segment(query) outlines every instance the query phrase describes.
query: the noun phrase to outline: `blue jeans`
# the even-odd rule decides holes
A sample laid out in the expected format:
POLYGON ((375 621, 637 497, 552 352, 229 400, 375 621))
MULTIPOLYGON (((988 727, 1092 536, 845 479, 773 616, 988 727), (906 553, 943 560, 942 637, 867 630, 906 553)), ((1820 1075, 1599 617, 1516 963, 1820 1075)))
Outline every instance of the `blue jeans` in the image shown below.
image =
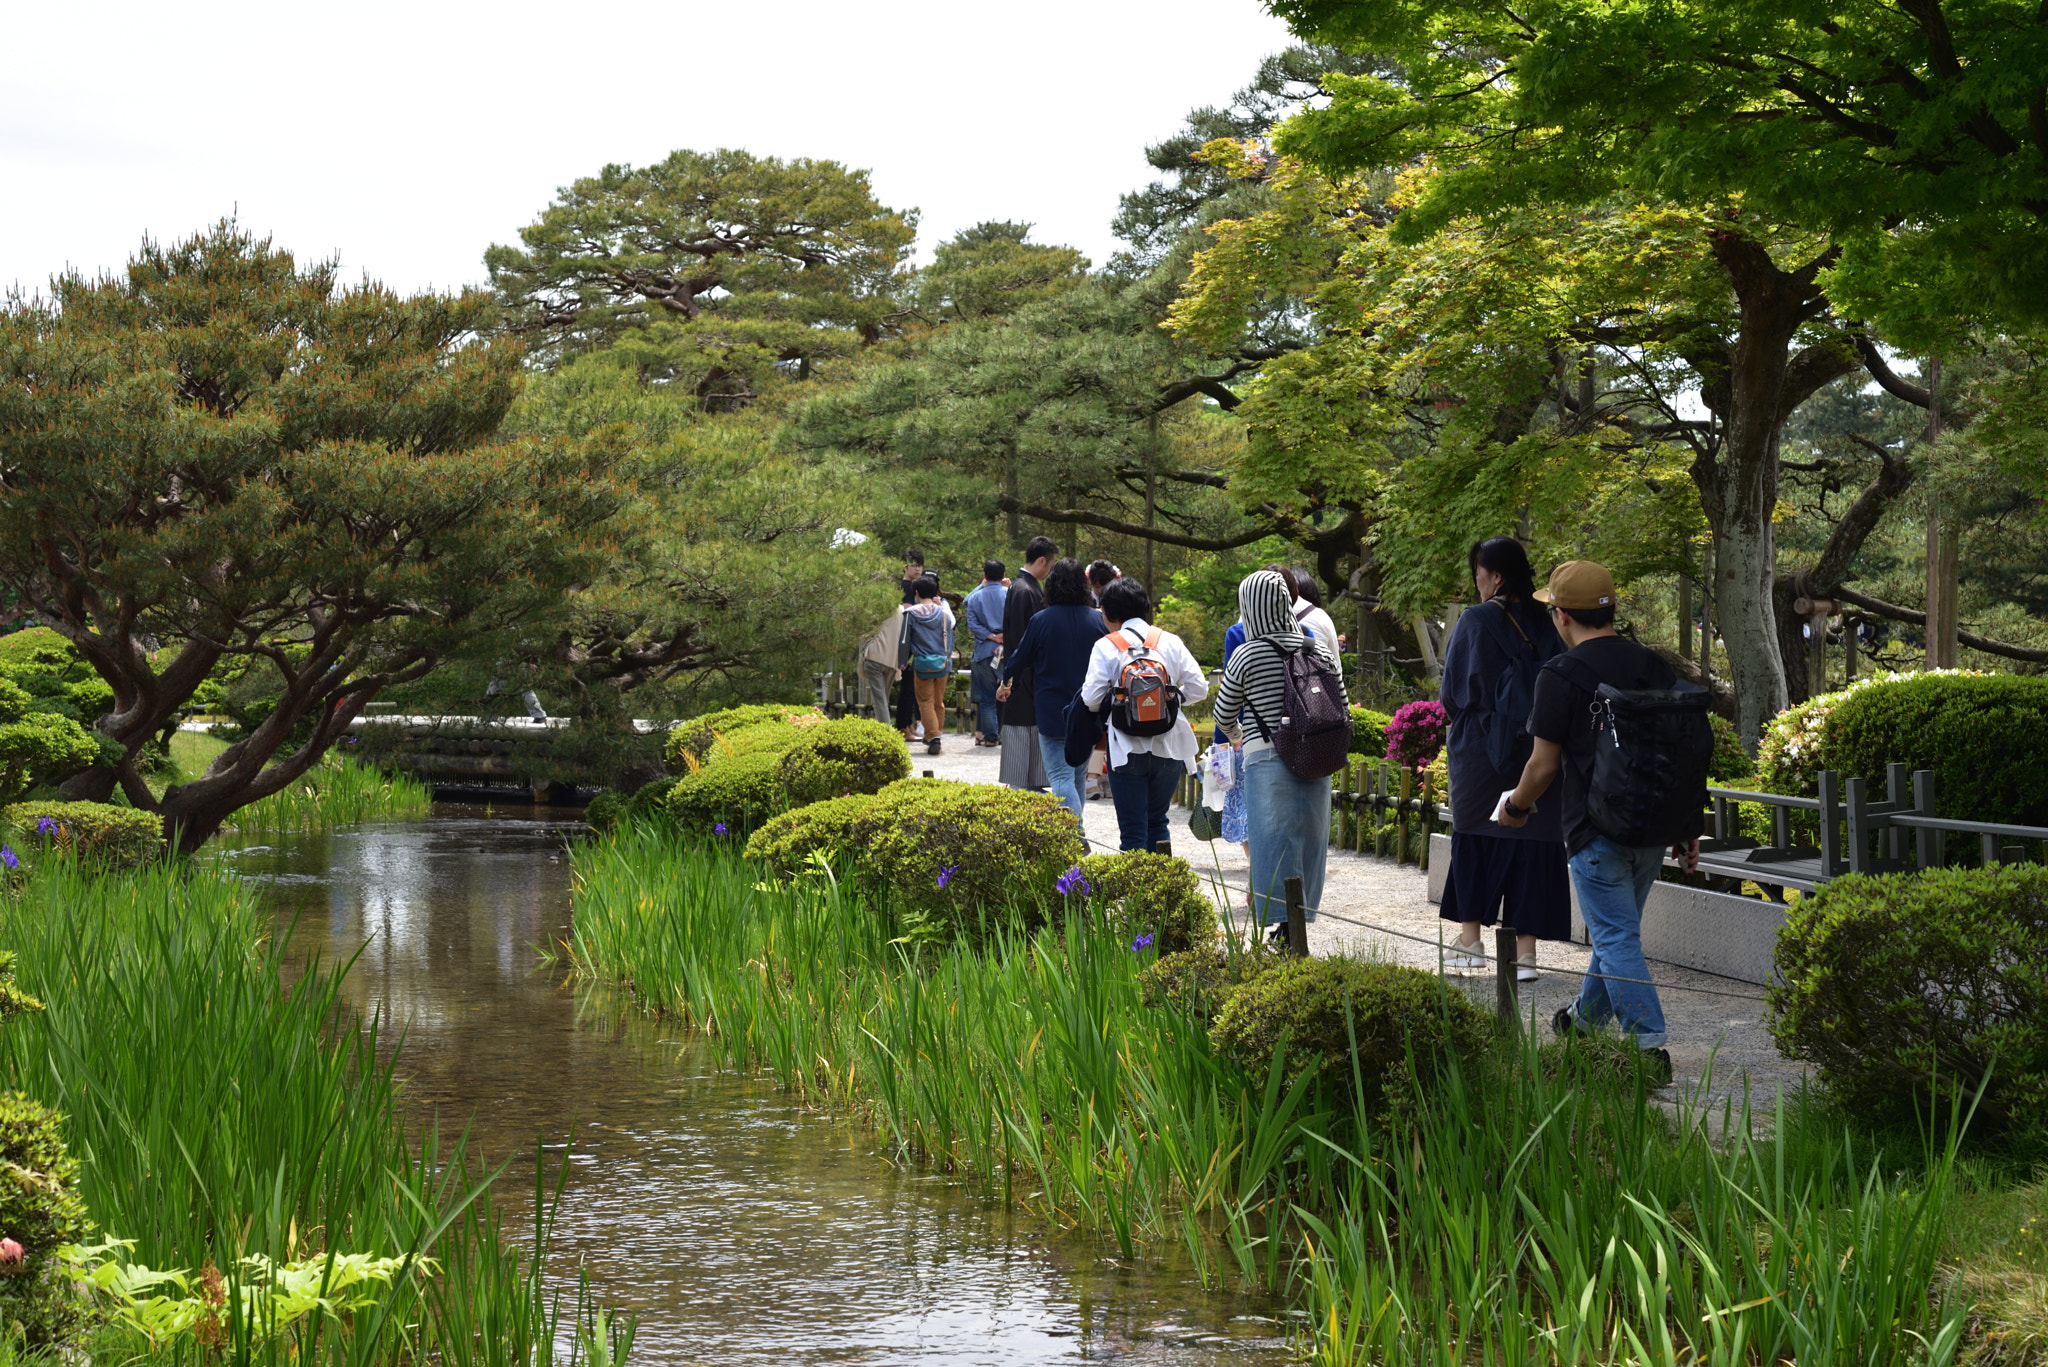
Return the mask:
POLYGON ((1641 913, 1666 852, 1663 847, 1633 848, 1620 845, 1603 835, 1598 835, 1568 862, 1593 950, 1587 972, 1640 981, 1622 982, 1587 976, 1572 1014, 1577 1021, 1593 1027, 1612 1020, 1642 1048, 1660 1047, 1666 1040, 1666 1022, 1655 987, 1646 985, 1650 975, 1641 944, 1641 913))
POLYGON ((1065 737, 1049 737, 1041 731, 1038 735, 1039 748, 1050 791, 1072 811, 1078 821, 1082 820, 1085 807, 1080 788, 1081 771, 1069 766, 1065 759, 1065 737))
POLYGON ((1130 753, 1124 765, 1109 771, 1109 781, 1119 826, 1121 851, 1151 851, 1168 839, 1168 817, 1174 791, 1187 768, 1179 759, 1148 753, 1130 753))
POLYGON ((1319 906, 1325 875, 1329 839, 1331 786, 1328 779, 1302 780, 1289 771, 1276 750, 1266 748, 1244 755, 1242 776, 1250 852, 1251 889, 1261 926, 1286 921, 1285 879, 1296 875, 1303 880, 1303 905, 1312 921, 1319 906))
POLYGON ((970 673, 971 699, 976 708, 976 731, 978 736, 990 740, 1000 739, 999 710, 995 695, 999 682, 998 670, 991 661, 971 662, 970 673))

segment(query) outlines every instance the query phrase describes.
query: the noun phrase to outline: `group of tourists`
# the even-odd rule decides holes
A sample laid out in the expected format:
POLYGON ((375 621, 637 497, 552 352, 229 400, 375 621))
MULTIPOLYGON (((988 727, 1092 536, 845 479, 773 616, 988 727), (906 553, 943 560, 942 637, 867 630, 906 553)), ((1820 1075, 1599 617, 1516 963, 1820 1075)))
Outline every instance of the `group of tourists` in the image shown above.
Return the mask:
MULTIPOLYGON (((1211 752, 1205 757, 1183 709, 1209 696, 1209 679, 1182 639, 1156 626, 1148 588, 1104 559, 1084 567, 1045 536, 1034 537, 1014 577, 995 559, 960 604, 968 635, 976 747, 999 748, 1002 784, 1052 793, 1080 820, 1093 764, 1099 764, 1118 819, 1121 850, 1155 850, 1168 840, 1168 810, 1181 777, 1205 764, 1224 794, 1216 833, 1245 847, 1250 868, 1247 910, 1277 938, 1286 932, 1286 888, 1297 878, 1304 917, 1316 919, 1325 887, 1333 773, 1343 762, 1351 727, 1337 632, 1313 575, 1274 563, 1249 574, 1238 587, 1239 619, 1226 633, 1211 752)), ((1593 954, 1578 1000, 1552 1020, 1561 1033, 1615 1022, 1643 1049, 1660 1049, 1667 1029, 1641 946, 1641 912, 1667 852, 1696 865, 1704 776, 1689 828, 1643 837, 1657 822, 1612 814, 1628 797, 1595 790, 1595 742, 1615 745, 1616 708, 1669 712, 1681 748, 1711 741, 1702 709, 1659 655, 1615 633, 1615 585, 1605 568, 1584 560, 1559 565, 1541 590, 1520 542, 1500 536, 1472 546, 1469 563, 1479 606, 1462 614, 1444 651, 1441 698, 1450 722, 1447 744, 1453 835, 1441 915, 1459 925, 1445 968, 1456 973, 1486 969, 1482 928, 1504 923, 1516 933, 1516 974, 1537 979, 1536 942, 1570 938, 1573 884, 1593 954)), ((905 557, 902 606, 864 644, 861 671, 876 718, 940 754, 946 683, 954 668, 956 617, 918 552, 905 557)), ((1685 813, 1690 793, 1656 798, 1671 812, 1685 813)))

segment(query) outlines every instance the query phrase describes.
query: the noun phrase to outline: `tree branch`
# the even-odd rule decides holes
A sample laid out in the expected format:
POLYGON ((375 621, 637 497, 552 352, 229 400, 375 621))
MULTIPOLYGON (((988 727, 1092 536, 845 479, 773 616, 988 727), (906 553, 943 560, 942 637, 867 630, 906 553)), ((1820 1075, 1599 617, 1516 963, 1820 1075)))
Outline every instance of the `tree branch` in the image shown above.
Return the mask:
POLYGON ((1207 551, 1221 551, 1248 544, 1280 531, 1277 526, 1267 526, 1228 538, 1203 538, 1123 521, 1095 513, 1077 509, 1061 510, 1024 502, 1007 494, 997 498, 997 506, 1002 510, 1061 524, 1091 526, 1154 542, 1207 551))
MULTIPOLYGON (((1927 618, 1926 612, 1904 607, 1861 594, 1842 586, 1836 586, 1832 591, 1833 597, 1853 604, 1879 616, 1915 625, 1925 626, 1927 618)), ((1969 631, 1958 629, 1957 636, 1960 643, 1985 653, 2013 659, 2034 662, 2048 662, 2048 650, 2019 646, 1986 638, 1969 631)))

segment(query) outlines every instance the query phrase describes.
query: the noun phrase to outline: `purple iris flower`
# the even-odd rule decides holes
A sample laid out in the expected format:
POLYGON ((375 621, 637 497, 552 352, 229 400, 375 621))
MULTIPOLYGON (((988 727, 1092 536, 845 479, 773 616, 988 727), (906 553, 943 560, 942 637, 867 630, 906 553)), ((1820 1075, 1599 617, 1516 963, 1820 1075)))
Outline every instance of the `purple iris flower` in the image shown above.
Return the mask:
POLYGON ((728 833, 728 826, 722 822, 714 824, 714 835, 723 836, 728 833))
POLYGON ((17 868, 19 863, 18 857, 11 848, 5 845, 0 845, 0 865, 11 871, 17 868))
POLYGON ((1092 892, 1092 886, 1083 874, 1078 865, 1070 867, 1056 882, 1056 890, 1063 895, 1073 895, 1077 890, 1085 895, 1092 892))
POLYGON ((1154 944, 1154 934, 1147 933, 1139 936, 1132 942, 1131 947, 1132 952, 1140 952, 1154 944))
POLYGON ((958 871, 961 866, 957 864, 941 867, 937 877, 937 885, 939 889, 944 890, 952 878, 958 871))
POLYGON ((54 835, 57 829, 56 825, 52 819, 46 816, 40 819, 37 829, 38 835, 46 837, 54 835))

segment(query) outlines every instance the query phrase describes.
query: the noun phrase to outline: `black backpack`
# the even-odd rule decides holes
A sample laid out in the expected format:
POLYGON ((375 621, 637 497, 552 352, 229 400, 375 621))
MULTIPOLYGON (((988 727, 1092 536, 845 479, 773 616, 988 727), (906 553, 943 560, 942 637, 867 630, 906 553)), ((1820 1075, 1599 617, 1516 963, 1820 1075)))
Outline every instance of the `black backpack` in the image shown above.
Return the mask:
POLYGON ((1562 654, 1545 665, 1594 695, 1595 731, 1593 762, 1586 802, 1590 824, 1619 844, 1640 849, 1687 841, 1703 833, 1707 780, 1715 743, 1708 718, 1710 699, 1705 689, 1681 680, 1669 689, 1620 689, 1602 682, 1584 662, 1562 654))
POLYGON ((1484 605, 1471 610, 1508 660, 1496 680, 1493 710, 1487 715, 1485 749, 1489 762, 1499 775, 1519 777, 1532 751, 1533 739, 1525 729, 1533 704, 1535 678, 1538 665, 1535 644, 1499 598, 1489 601, 1500 606, 1499 613, 1484 612, 1484 605))
POLYGON ((1323 779, 1343 768, 1348 759, 1354 723, 1336 672, 1313 646, 1305 643, 1300 650, 1288 653, 1268 640, 1264 641, 1283 657, 1282 711, 1277 728, 1269 724, 1254 705, 1253 712, 1289 771, 1302 780, 1323 779))

